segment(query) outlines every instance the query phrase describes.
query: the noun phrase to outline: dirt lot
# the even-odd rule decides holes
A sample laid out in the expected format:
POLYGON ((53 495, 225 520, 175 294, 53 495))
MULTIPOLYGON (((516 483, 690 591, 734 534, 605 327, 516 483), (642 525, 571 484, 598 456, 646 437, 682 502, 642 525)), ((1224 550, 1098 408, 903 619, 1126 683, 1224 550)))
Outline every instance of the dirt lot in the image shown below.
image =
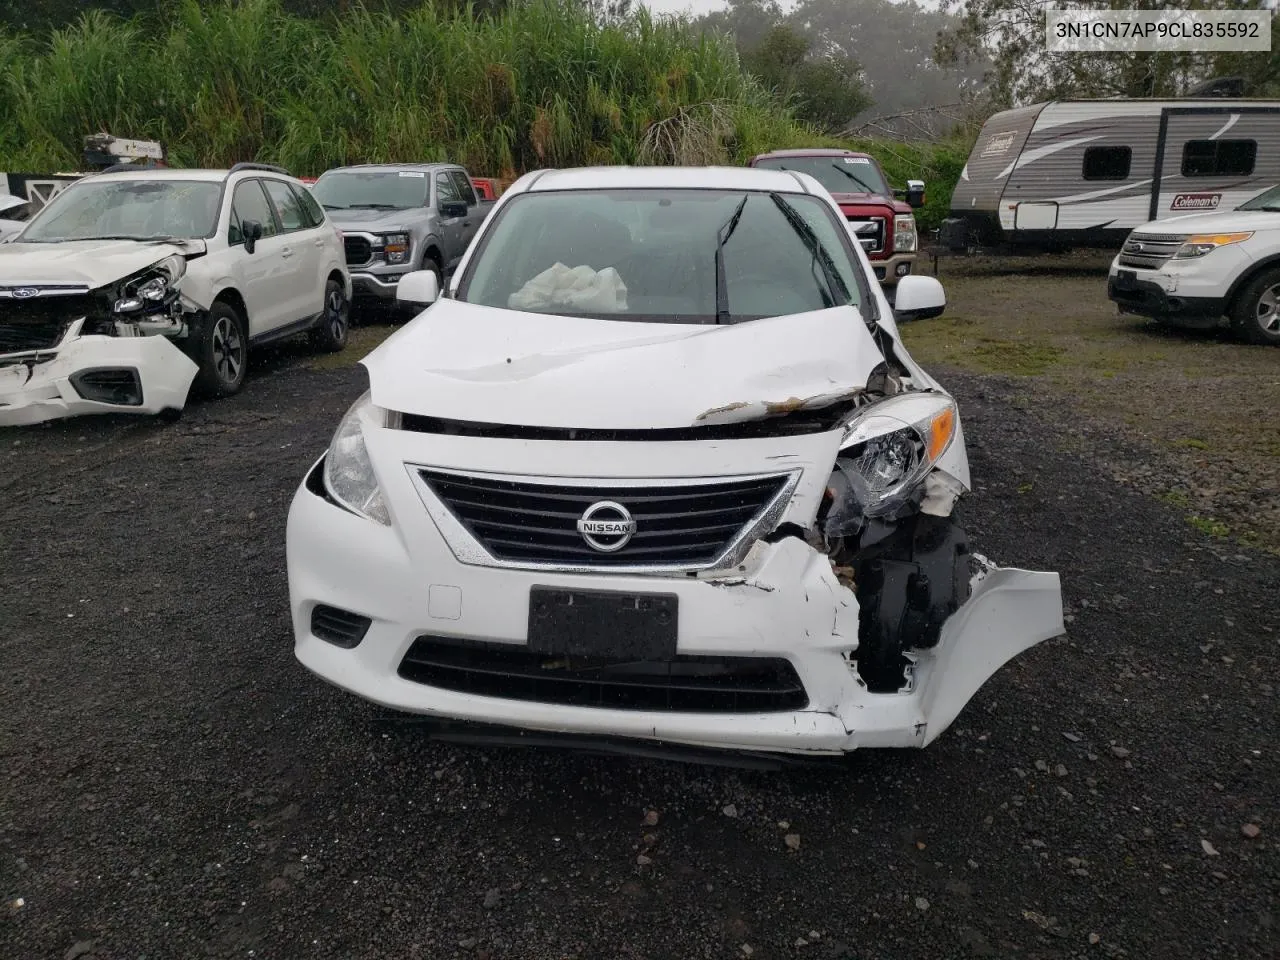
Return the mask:
POLYGON ((1280 559, 1187 522, 1190 515, 1235 525, 1225 503, 1276 477, 1247 436, 1274 438, 1279 353, 1149 331, 1108 312, 1092 276, 947 276, 951 316, 910 330, 921 358, 951 363, 946 379, 961 403, 976 484, 965 517, 978 548, 1000 562, 1062 571, 1070 634, 1020 657, 982 691, 949 732, 923 753, 862 753, 841 769, 753 772, 571 754, 465 749, 430 742, 415 723, 393 720, 308 676, 292 659, 284 566, 284 515, 296 484, 364 380, 357 367, 283 350, 237 399, 194 407, 177 426, 103 420, 0 433, 0 898, 0 958, 185 958, 822 958, 1275 958, 1280 952, 1280 767, 1277 763, 1280 559), (1186 486, 1186 504, 1154 497, 1170 471, 1186 486), (1212 470, 1212 497, 1191 486, 1212 470))

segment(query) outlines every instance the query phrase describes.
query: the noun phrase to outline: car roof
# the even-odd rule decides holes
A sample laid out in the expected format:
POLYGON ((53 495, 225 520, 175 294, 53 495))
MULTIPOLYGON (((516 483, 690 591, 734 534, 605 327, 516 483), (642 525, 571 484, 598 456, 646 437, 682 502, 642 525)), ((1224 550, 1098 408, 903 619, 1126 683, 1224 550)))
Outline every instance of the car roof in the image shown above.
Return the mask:
MULTIPOLYGON (((221 182, 227 179, 231 171, 227 169, 206 169, 156 168, 139 166, 137 170, 121 170, 87 175, 96 180, 129 180, 134 179, 221 182)), ((291 180, 296 179, 292 175, 273 170, 247 168, 236 172, 236 176, 243 175, 259 176, 263 175, 281 177, 291 180)))
POLYGON ((801 180, 791 172, 745 167, 640 167, 608 166, 544 171, 531 175, 526 189, 531 192, 571 190, 618 189, 705 189, 767 191, 783 193, 809 193, 801 180))
POLYGON ((842 157, 849 156, 870 158, 869 154, 853 150, 838 148, 802 148, 800 149, 788 149, 774 151, 758 155, 755 159, 774 158, 827 157, 842 157))
POLYGON ((386 170, 390 171, 401 170, 463 169, 459 164, 442 162, 423 163, 411 162, 409 163, 379 163, 355 164, 337 167, 324 171, 326 173, 338 171, 367 170, 386 170))

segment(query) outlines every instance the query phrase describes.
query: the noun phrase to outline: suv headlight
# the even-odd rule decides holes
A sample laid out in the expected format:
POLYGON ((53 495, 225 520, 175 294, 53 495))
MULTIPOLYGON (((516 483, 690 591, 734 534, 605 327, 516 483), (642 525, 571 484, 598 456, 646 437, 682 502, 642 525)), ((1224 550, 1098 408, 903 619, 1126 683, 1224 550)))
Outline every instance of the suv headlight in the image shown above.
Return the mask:
POLYGON ((389 233, 381 235, 384 259, 389 264, 403 264, 408 262, 410 253, 410 237, 408 233, 399 232, 395 233, 389 233))
POLYGON ((324 476, 325 488, 334 499, 353 512, 387 526, 392 523, 364 441, 364 426, 383 426, 385 413, 372 404, 369 392, 365 392, 349 409, 335 432, 325 459, 324 476))
POLYGON ((957 431, 958 415, 954 400, 940 393, 901 394, 865 408, 849 422, 833 471, 830 492, 833 502, 824 524, 828 535, 843 535, 869 518, 889 516, 914 498, 919 487, 951 445, 957 431))
POLYGON ((1203 256, 1219 247, 1244 241, 1253 236, 1253 232, 1238 232, 1240 233, 1192 235, 1186 238, 1175 254, 1175 259, 1189 259, 1203 256))
POLYGON ((894 252, 914 252, 917 248, 917 235, 914 217, 910 215, 899 215, 894 218, 894 252))
POLYGON ((168 302, 176 293, 177 282, 185 275, 187 264, 185 257, 174 254, 122 282, 119 287, 120 294, 113 306, 113 312, 120 314, 144 312, 154 312, 168 302))

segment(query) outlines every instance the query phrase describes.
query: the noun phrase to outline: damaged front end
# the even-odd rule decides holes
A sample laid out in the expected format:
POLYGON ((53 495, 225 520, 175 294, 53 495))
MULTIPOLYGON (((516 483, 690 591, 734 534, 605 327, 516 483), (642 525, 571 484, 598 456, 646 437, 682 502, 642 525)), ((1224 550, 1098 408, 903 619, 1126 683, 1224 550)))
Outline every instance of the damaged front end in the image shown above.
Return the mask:
POLYGON ((113 412, 152 414, 182 410, 198 367, 183 350, 199 310, 181 297, 180 282, 186 270, 186 257, 173 253, 142 270, 96 289, 68 284, 0 284, 0 426, 31 424, 80 414, 113 412))

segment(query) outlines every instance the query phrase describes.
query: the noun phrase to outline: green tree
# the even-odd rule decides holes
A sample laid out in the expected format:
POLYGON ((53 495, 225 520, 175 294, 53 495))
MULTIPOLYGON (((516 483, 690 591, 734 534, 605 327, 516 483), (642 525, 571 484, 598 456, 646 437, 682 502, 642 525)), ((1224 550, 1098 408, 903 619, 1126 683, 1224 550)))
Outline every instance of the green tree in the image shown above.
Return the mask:
POLYGON ((811 56, 809 40, 789 26, 777 25, 769 30, 758 45, 742 53, 742 63, 747 70, 793 103, 798 117, 830 132, 838 131, 869 104, 862 80, 861 70, 852 58, 833 53, 811 56))

